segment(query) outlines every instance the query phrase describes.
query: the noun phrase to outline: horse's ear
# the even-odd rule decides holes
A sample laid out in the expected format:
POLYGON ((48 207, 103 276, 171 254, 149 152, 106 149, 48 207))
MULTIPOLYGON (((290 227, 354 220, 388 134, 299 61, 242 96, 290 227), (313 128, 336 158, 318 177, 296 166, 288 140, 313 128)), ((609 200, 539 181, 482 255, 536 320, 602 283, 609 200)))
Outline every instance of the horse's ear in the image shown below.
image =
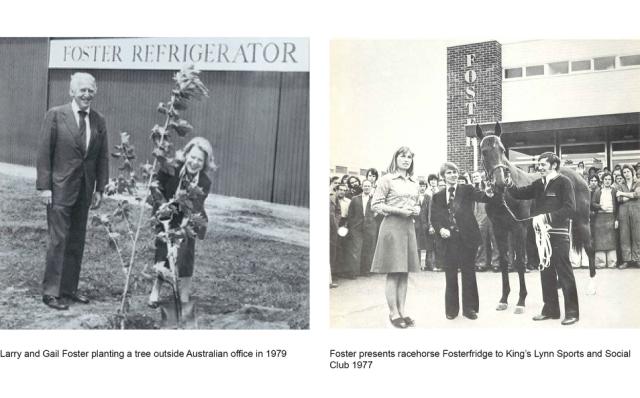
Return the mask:
POLYGON ((481 141, 484 137, 484 133, 478 123, 476 126, 476 135, 481 141))
POLYGON ((495 127, 494 134, 499 137, 500 136, 502 132, 501 131, 501 126, 498 121, 497 123, 496 121, 495 127))

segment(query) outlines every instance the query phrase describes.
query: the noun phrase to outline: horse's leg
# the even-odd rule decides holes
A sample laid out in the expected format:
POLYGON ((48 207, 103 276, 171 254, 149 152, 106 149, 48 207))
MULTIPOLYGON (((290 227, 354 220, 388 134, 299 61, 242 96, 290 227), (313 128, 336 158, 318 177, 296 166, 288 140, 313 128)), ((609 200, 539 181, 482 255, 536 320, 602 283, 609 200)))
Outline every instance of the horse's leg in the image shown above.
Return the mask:
POLYGON ((515 311, 516 314, 520 314, 524 313, 525 300, 527 295, 527 292, 525 280, 525 262, 526 230, 526 225, 518 224, 513 227, 514 248, 516 255, 514 262, 514 266, 518 274, 520 288, 518 302, 515 311))
MULTIPOLYGON (((535 241, 535 234, 532 222, 526 222, 525 225, 526 232, 525 237, 526 246, 527 262, 527 268, 531 270, 538 270, 540 261, 535 241)), ((524 217, 529 217, 530 212, 526 213, 522 213, 524 217)))
POLYGON ((507 255, 508 257, 508 230, 503 224, 505 223, 495 223, 494 232, 498 247, 499 257, 499 263, 502 279, 502 295, 496 309, 499 311, 506 310, 507 306, 508 298, 510 291, 507 255))

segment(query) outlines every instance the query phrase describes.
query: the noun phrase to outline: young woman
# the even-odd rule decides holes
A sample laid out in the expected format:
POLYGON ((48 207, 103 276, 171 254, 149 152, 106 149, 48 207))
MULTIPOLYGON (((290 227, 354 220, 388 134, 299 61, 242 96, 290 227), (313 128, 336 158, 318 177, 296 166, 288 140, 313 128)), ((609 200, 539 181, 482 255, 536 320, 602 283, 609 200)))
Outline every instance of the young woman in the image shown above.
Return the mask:
MULTIPOLYGON (((192 201, 193 207, 190 214, 202 216, 207 221, 204 203, 212 183, 205 172, 215 169, 211 144, 203 137, 195 137, 185 146, 183 150, 177 153, 175 162, 169 162, 161 167, 156 176, 153 185, 157 186, 153 196, 153 208, 154 214, 166 203, 174 198, 176 194, 192 188, 199 187, 202 193, 196 195, 192 201)), ((195 239, 186 235, 178 250, 176 265, 178 269, 181 302, 188 303, 190 298, 191 282, 194 267, 195 239)), ((160 239, 156 239, 155 263, 162 262, 168 267, 167 252, 167 244, 160 239)), ((149 299, 149 306, 157 308, 162 280, 159 276, 153 286, 149 299)), ((186 209, 178 208, 178 212, 171 216, 171 226, 179 226, 184 217, 186 209)), ((195 231, 199 239, 203 239, 206 232, 206 225, 195 231)), ((162 232, 162 225, 157 232, 162 232)))
POLYGON ((366 173, 366 179, 372 182, 373 186, 374 190, 375 189, 379 175, 378 171, 374 168, 369 168, 366 173))
POLYGON ((394 327, 405 328, 415 325, 414 321, 404 313, 407 292, 408 278, 408 272, 420 272, 416 238, 413 217, 418 217, 420 210, 418 203, 418 184, 413 177, 414 164, 413 159, 414 153, 407 147, 401 147, 394 154, 386 174, 379 179, 372 201, 372 209, 376 212, 385 216, 381 224, 371 270, 373 273, 387 273, 385 293, 390 313, 389 320, 394 327))
POLYGON ((619 205, 618 217, 619 221, 619 227, 622 262, 619 267, 621 270, 626 268, 631 264, 636 265, 640 259, 640 200, 640 183, 635 180, 634 171, 632 167, 625 164, 622 168, 622 175, 624 180, 617 188, 616 194, 619 205))
POLYGON ((616 190, 612 185, 612 175, 606 172, 603 177, 603 184, 602 188, 597 188, 592 194, 591 202, 592 216, 592 234, 594 243, 596 267, 600 268, 607 267, 615 267, 617 260, 616 247, 617 243, 616 230, 618 227, 617 215, 618 209, 618 204, 616 198, 616 190))
POLYGON ((624 183, 624 177, 622 177, 622 175, 621 170, 614 170, 612 174, 614 180, 614 184, 615 188, 619 190, 622 186, 624 183))
POLYGON ((592 193, 600 186, 600 179, 598 175, 597 174, 593 174, 595 175, 590 176, 588 181, 588 185, 589 189, 592 193))

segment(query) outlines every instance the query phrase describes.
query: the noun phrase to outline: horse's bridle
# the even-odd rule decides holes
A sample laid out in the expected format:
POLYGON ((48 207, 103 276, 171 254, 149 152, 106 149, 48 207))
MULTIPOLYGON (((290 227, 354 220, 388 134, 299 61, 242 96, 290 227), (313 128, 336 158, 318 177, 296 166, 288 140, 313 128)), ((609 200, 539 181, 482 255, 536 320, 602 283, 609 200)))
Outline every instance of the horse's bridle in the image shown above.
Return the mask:
MULTIPOLYGON (((508 166, 502 163, 499 163, 490 170, 487 168, 483 156, 482 161, 483 167, 487 176, 487 183, 491 186, 495 185, 493 178, 495 171, 499 169, 508 170, 508 166)), ((512 217, 514 221, 518 222, 522 222, 527 221, 532 219, 534 217, 529 217, 521 219, 517 217, 509 207, 506 201, 504 193, 502 196, 502 204, 506 209, 510 216, 512 217)))
POLYGON ((483 167, 487 176, 487 180, 491 182, 493 185, 493 176, 496 170, 499 169, 504 169, 508 170, 508 166, 504 165, 505 164, 500 163, 495 166, 490 170, 488 170, 485 163, 483 158, 483 167))

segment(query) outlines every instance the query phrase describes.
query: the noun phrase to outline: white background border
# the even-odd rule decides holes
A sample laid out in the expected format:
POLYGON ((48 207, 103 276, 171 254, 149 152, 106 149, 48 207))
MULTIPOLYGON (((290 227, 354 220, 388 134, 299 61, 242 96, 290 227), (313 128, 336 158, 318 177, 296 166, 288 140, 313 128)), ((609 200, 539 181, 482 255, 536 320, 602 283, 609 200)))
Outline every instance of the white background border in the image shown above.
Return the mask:
POLYGON ((328 330, 328 227, 326 221, 326 183, 329 166, 329 40, 333 38, 398 38, 482 40, 557 38, 638 38, 637 21, 638 5, 616 0, 590 6, 584 2, 537 1, 533 2, 465 1, 437 3, 396 1, 391 2, 355 1, 350 2, 254 1, 216 2, 207 1, 173 2, 162 0, 151 2, 115 1, 88 3, 35 2, 30 0, 4 4, 0 36, 91 36, 310 37, 311 53, 311 331, 197 331, 181 332, 159 331, 0 331, 1 348, 28 349, 72 346, 89 349, 234 348, 287 348, 290 358, 284 362, 191 360, 159 361, 0 361, 1 396, 141 396, 162 397, 194 395, 201 396, 341 396, 466 395, 476 393, 494 396, 628 396, 637 394, 637 375, 640 352, 638 330, 467 330, 463 331, 418 329, 400 333, 396 330, 328 330), (550 347, 591 349, 621 347, 634 350, 632 360, 483 362, 479 361, 426 361, 378 362, 372 371, 331 371, 328 366, 329 348, 372 349, 429 348, 532 348, 540 344, 550 347))

